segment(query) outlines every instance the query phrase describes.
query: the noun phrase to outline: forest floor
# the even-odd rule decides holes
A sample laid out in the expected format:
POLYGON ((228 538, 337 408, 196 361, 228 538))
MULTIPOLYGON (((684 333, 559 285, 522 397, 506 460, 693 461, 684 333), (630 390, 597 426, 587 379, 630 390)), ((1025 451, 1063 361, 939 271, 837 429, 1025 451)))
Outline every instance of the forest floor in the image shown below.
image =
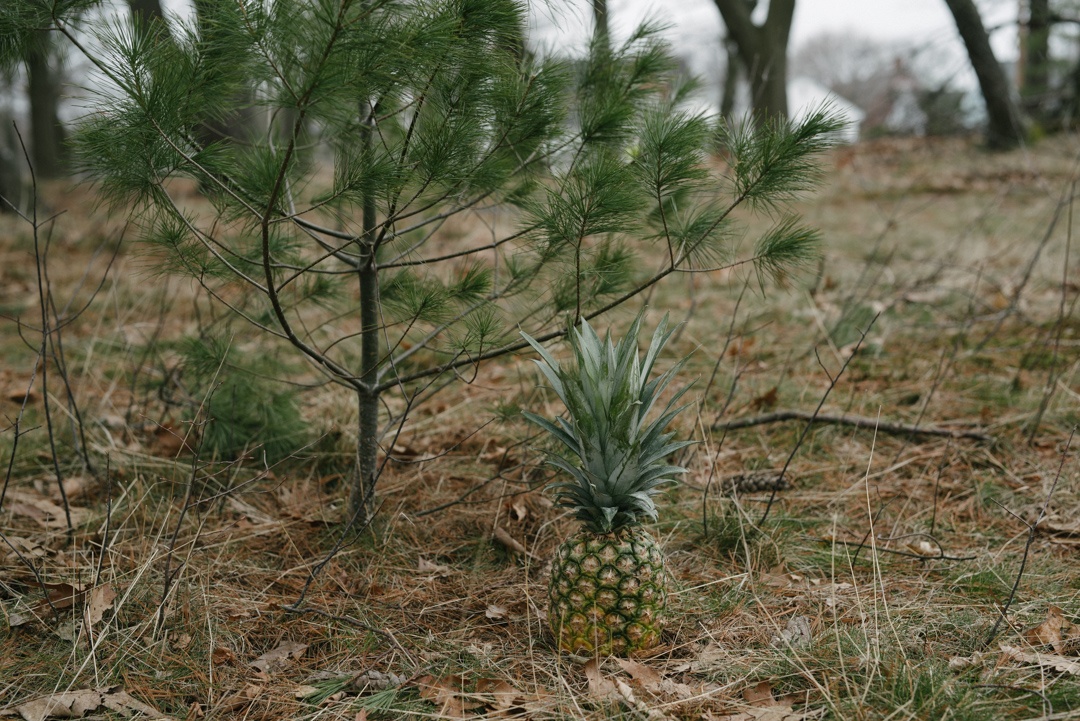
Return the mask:
MULTIPOLYGON (((664 548, 673 578, 669 622, 656 652, 633 660, 575 660, 556 652, 546 625, 546 564, 575 524, 541 492, 550 474, 519 408, 558 414, 526 354, 495 362, 415 411, 389 450, 373 525, 356 535, 342 524, 356 413, 352 399, 323 384, 297 390, 308 446, 275 463, 253 452, 234 460, 207 457, 198 438, 210 428, 182 366, 179 341, 218 316, 193 285, 160 274, 123 219, 97 207, 88 187, 44 188, 38 237, 65 361, 40 364, 41 294, 30 224, 0 216, 0 624, 0 718, 120 717, 357 719, 441 718, 789 720, 808 719, 1080 719, 1080 439, 1071 436, 1080 420, 1080 250, 1071 235, 1080 143, 1062 136, 1009 154, 985 154, 967 140, 879 140, 830 152, 823 189, 795 206, 823 235, 823 263, 765 293, 741 271, 681 277, 654 292, 648 303, 684 322, 666 359, 693 354, 679 383, 695 383, 677 431, 699 442, 679 459, 690 471, 661 501, 660 519, 648 527, 664 548), (732 478, 784 469, 789 488, 777 492, 732 491, 732 478)), ((236 340, 259 354, 257 338, 236 340)))

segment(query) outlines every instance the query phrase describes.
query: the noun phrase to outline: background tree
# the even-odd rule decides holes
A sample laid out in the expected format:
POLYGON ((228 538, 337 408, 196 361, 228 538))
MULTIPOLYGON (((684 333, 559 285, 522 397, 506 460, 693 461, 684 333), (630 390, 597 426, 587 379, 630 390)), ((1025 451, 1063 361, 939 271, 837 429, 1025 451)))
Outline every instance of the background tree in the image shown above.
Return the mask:
POLYGON ((760 123, 770 119, 787 116, 787 56, 789 36, 796 0, 770 0, 766 17, 760 25, 753 23, 752 14, 757 5, 757 0, 714 0, 720 12, 730 40, 736 49, 740 63, 746 71, 749 79, 753 116, 760 123))
POLYGON ((6 72, 0 67, 0 214, 13 212, 21 207, 22 195, 22 170, 25 164, 17 136, 15 132, 13 103, 2 98, 11 99, 15 97, 16 73, 10 69, 6 72))
POLYGON ((1021 22, 1021 64, 1020 93, 1024 110, 1029 116, 1045 120, 1051 101, 1051 69, 1050 38, 1052 26, 1052 14, 1049 0, 1027 0, 1027 19, 1021 22))
POLYGON ((817 237, 784 211, 786 200, 808 187, 816 172, 808 157, 827 146, 837 122, 819 113, 794 126, 783 123, 720 133, 731 175, 714 176, 708 152, 718 138, 706 119, 680 109, 683 93, 672 81, 675 64, 653 32, 645 27, 610 52, 597 47, 580 63, 534 58, 520 52, 526 8, 514 0, 326 0, 272 3, 204 0, 215 19, 214 30, 173 26, 174 43, 147 42, 129 28, 102 27, 101 50, 83 45, 64 15, 49 8, 16 19, 31 28, 49 20, 108 78, 75 138, 80 160, 117 202, 134 203, 147 240, 168 251, 171 270, 196 279, 216 300, 263 332, 266 341, 288 344, 317 371, 355 396, 358 414, 351 507, 358 518, 370 518, 380 463, 380 440, 447 384, 468 380, 482 361, 521 349, 520 328, 541 342, 563 336, 569 323, 604 314, 675 273, 731 267, 730 239, 740 234, 734 210, 743 204, 776 212, 776 225, 741 262, 752 262, 765 277, 798 264, 812 255, 817 237), (259 104, 271 118, 291 117, 284 131, 267 126, 244 143, 225 136, 208 141, 197 132, 205 118, 227 115, 240 88, 259 88, 259 104), (207 191, 213 206, 174 194, 171 178, 192 177, 207 191))
POLYGON ((59 116, 62 70, 62 56, 57 50, 51 33, 47 30, 39 30, 30 37, 23 47, 23 57, 26 70, 30 116, 31 157, 36 174, 41 178, 55 178, 66 174, 67 164, 65 141, 66 133, 59 116))
POLYGON ((137 28, 144 32, 148 31, 152 28, 156 28, 160 31, 167 32, 167 27, 164 22, 164 14, 160 0, 128 0, 129 7, 137 28))
POLYGON ((1024 141, 1023 123, 1007 79, 993 52, 988 34, 973 0, 946 0, 977 77, 986 108, 988 121, 986 142, 988 146, 995 149, 1007 149, 1015 147, 1024 141))

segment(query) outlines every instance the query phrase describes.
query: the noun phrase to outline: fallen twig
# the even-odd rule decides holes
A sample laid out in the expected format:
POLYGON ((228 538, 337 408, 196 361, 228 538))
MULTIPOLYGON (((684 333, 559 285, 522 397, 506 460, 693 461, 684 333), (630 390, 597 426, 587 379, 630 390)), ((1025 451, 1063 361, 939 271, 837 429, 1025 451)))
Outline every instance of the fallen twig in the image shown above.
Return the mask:
POLYGON ((800 410, 782 410, 764 414, 739 418, 713 423, 712 430, 729 430, 794 420, 825 424, 845 425, 897 435, 923 435, 940 436, 957 439, 964 438, 990 443, 994 438, 982 431, 944 428, 935 426, 921 426, 897 422, 881 421, 875 418, 848 414, 837 415, 827 414, 817 414, 800 410))
POLYGON ((776 498, 779 488, 794 457, 805 440, 827 399, 843 375, 851 361, 859 351, 869 332, 880 316, 878 312, 862 332, 858 341, 835 375, 829 373, 822 362, 816 348, 814 352, 822 369, 830 381, 829 385, 812 414, 806 417, 807 422, 802 431, 779 474, 777 481, 778 485, 774 487, 761 517, 758 523, 759 527, 763 525, 769 514, 776 498))
POLYGON ((997 637, 1002 621, 1007 621, 1007 614, 1014 599, 1022 578, 1039 523, 1045 519, 1050 501, 1059 482, 1073 440, 1077 429, 1074 427, 1062 452, 1060 465, 1037 517, 1033 523, 1029 523, 999 503, 1000 507, 1026 525, 1028 529, 1028 535, 1018 571, 1006 602, 1000 610, 999 616, 984 643, 984 647, 988 647, 997 637))

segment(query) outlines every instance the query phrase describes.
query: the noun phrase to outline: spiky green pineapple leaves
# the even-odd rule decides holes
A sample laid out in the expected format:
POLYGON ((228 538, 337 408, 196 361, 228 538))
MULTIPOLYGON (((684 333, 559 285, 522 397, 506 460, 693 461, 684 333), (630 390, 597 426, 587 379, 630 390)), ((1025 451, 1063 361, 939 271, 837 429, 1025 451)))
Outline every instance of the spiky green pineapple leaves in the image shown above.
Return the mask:
POLYGON ((659 413, 650 419, 660 397, 683 365, 683 360, 658 377, 651 377, 658 355, 671 335, 666 316, 657 328, 643 358, 638 354, 637 339, 643 317, 639 314, 625 337, 614 343, 608 333, 602 340, 586 320, 570 332, 573 365, 561 365, 534 339, 522 332, 523 336, 542 357, 536 364, 567 409, 567 418, 558 417, 552 422, 526 410, 525 417, 552 436, 569 456, 552 455, 548 461, 573 479, 551 484, 558 504, 575 510, 575 516, 594 532, 607 533, 634 526, 658 516, 653 496, 686 469, 666 463, 668 455, 694 442, 674 440, 674 433, 665 429, 684 407, 676 405, 687 387, 674 394, 659 413))

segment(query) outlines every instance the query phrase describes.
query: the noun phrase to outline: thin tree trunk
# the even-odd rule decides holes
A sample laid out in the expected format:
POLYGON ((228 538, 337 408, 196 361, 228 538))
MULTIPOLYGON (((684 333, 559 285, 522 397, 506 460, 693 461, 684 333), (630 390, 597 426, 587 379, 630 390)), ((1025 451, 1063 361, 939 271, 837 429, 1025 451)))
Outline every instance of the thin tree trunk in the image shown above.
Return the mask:
POLYGON ((1049 0, 1028 0, 1028 17, 1022 40, 1023 59, 1020 90, 1025 111, 1042 121, 1046 120, 1049 109, 1047 105, 1050 95, 1049 72, 1050 57, 1049 52, 1049 42, 1051 26, 1051 12, 1049 0))
MULTIPOLYGON (((355 473, 351 490, 350 509, 361 525, 368 522, 374 514, 375 504, 374 494, 377 477, 379 426, 379 400, 377 372, 380 358, 378 282, 375 241, 376 237, 376 205, 374 195, 370 192, 364 195, 362 206, 363 248, 363 260, 358 272, 361 331, 361 381, 365 387, 358 392, 359 423, 355 473)), ((361 140, 366 160, 370 161, 373 147, 374 122, 370 105, 364 101, 360 109, 362 121, 361 140)))
POLYGON ((974 0, 946 0, 977 77, 986 106, 988 118, 987 145, 994 149, 1009 149, 1021 144, 1024 139, 1023 125, 1004 72, 993 52, 988 34, 983 24, 974 0))
POLYGON ((168 38, 167 28, 164 22, 164 16, 160 0, 129 0, 129 7, 137 28, 141 33, 154 32, 168 38))
POLYGON ((723 83, 721 90, 720 116, 731 121, 735 108, 735 104, 738 85, 740 62, 736 46, 730 38, 725 38, 724 43, 727 59, 723 83))
POLYGON ((756 5, 756 0, 714 0, 723 18, 729 36, 736 46, 741 61, 749 75, 754 122, 763 123, 775 118, 784 118, 788 116, 787 97, 787 48, 796 0, 770 0, 767 17, 761 25, 754 25, 751 15, 756 5))
POLYGON ((49 37, 44 30, 39 40, 28 47, 25 58, 27 70, 32 140, 31 156, 35 173, 40 178, 54 178, 63 175, 66 169, 64 142, 64 130, 58 116, 59 96, 60 90, 58 60, 49 53, 49 37))
MULTIPOLYGON (((253 140, 266 130, 266 119, 259 109, 253 107, 254 92, 253 88, 242 88, 233 95, 230 105, 235 109, 225 117, 203 123, 199 130, 199 138, 202 143, 208 144, 222 140, 246 142, 253 140)), ((196 24, 203 39, 212 39, 216 33, 215 22, 220 22, 220 18, 216 17, 214 11, 218 10, 220 15, 220 6, 216 0, 194 0, 196 24)), ((239 22, 239 18, 229 17, 228 22, 239 22)), ((214 63, 214 58, 210 57, 207 62, 214 63)))
POLYGON ((25 161, 19 153, 19 145, 14 130, 11 117, 4 113, 0 113, 0 199, 0 214, 13 213, 22 205, 22 171, 25 161))

